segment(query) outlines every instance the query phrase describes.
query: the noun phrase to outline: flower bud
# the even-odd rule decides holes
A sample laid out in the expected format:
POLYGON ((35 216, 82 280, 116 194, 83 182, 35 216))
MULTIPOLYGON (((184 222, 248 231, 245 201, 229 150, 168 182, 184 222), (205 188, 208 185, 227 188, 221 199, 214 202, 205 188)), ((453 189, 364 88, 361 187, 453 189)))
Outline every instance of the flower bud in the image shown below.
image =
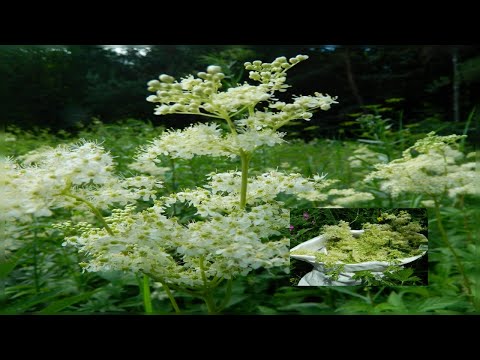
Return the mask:
POLYGON ((212 65, 211 65, 207 67, 207 72, 210 74, 216 74, 221 72, 222 70, 220 66, 212 65))
POLYGON ((296 58, 298 61, 303 61, 308 59, 308 56, 306 55, 297 55, 296 58))
POLYGON ((157 80, 152 80, 150 81, 146 84, 150 87, 155 87, 160 85, 160 82, 157 80))
POLYGON ((184 110, 184 106, 180 104, 176 103, 177 104, 172 105, 170 109, 172 110, 170 111, 180 112, 184 110))
POLYGON ((172 83, 174 82, 174 78, 171 76, 164 74, 163 74, 159 76, 160 81, 161 81, 165 83, 172 83))

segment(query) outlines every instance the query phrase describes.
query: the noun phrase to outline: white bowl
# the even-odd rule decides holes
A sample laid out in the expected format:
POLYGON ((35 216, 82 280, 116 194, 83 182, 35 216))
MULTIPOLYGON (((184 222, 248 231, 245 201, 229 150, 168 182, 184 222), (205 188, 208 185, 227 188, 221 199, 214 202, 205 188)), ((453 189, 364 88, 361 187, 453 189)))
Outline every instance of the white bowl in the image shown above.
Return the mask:
MULTIPOLYGON (((383 261, 372 261, 353 264, 344 264, 345 266, 342 272, 348 273, 352 273, 357 271, 368 270, 376 272, 384 272, 388 267, 393 265, 400 266, 407 264, 422 257, 426 252, 425 250, 422 254, 415 256, 397 259, 396 263, 391 263, 383 261)), ((296 250, 304 250, 319 251, 327 254, 325 246, 326 240, 323 235, 320 235, 296 246, 290 250, 290 253, 296 250)), ((293 258, 310 263, 318 270, 324 270, 324 263, 315 261, 315 256, 309 255, 303 255, 289 254, 293 258)), ((355 237, 359 237, 365 230, 351 230, 352 235, 355 237)), ((338 262, 339 265, 344 263, 338 262)))

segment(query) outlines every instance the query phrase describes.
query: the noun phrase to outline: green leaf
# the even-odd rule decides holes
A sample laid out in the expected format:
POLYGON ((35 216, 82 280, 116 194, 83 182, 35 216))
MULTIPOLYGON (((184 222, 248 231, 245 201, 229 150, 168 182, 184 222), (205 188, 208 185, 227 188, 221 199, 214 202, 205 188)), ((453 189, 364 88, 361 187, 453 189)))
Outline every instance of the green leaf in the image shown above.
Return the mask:
POLYGON ((448 307, 458 306, 465 302, 461 298, 445 297, 432 297, 424 300, 417 306, 417 312, 427 312, 437 310, 444 310, 448 307))
POLYGON ((395 293, 397 292, 392 292, 389 296, 387 302, 394 307, 392 309, 403 312, 409 311, 408 310, 403 301, 402 295, 395 293))
MULTIPOLYGON (((280 289, 279 290, 274 296, 277 298, 302 298, 310 296, 318 296, 321 294, 318 289, 307 289, 303 290, 302 287, 295 288, 289 287, 285 287, 280 289), (285 292, 280 292, 280 291, 284 291, 285 292)), ((291 301, 290 299, 287 301, 291 301)))
POLYGON ((326 304, 320 303, 300 303, 298 304, 292 304, 278 308, 278 310, 283 311, 294 311, 299 313, 308 315, 309 314, 314 314, 325 313, 325 310, 330 308, 326 304))
POLYGON ((237 304, 243 301, 249 297, 246 295, 232 295, 232 296, 229 301, 227 305, 226 305, 224 309, 226 309, 232 307, 232 306, 237 304))
POLYGON ((370 303, 370 299, 367 297, 359 294, 353 291, 346 289, 345 289, 342 287, 332 287, 332 290, 342 293, 344 293, 361 299, 368 303, 370 303))
POLYGON ((389 312, 393 312, 398 311, 397 307, 391 304, 387 303, 383 303, 376 305, 374 311, 376 313, 389 312))
POLYGON ((424 297, 429 297, 430 295, 428 288, 419 286, 420 287, 415 286, 411 286, 411 287, 402 288, 402 290, 398 293, 402 296, 405 294, 411 293, 412 294, 417 294, 424 297))
POLYGON ((0 264, 0 279, 3 279, 7 277, 10 272, 14 270, 18 263, 24 253, 26 253, 29 248, 29 246, 25 246, 19 250, 14 253, 8 261, 2 262, 0 264))
POLYGON ((391 278, 401 281, 405 281, 409 280, 410 276, 413 275, 414 270, 411 268, 406 268, 394 272, 388 273, 385 274, 391 278))
POLYGON ((96 289, 96 290, 81 294, 65 298, 54 302, 39 312, 42 314, 49 314, 56 313, 64 309, 69 306, 90 298, 93 294, 97 292, 102 289, 96 289))
POLYGON ((362 302, 351 301, 341 306, 334 311, 337 313, 370 313, 372 310, 372 306, 369 304, 362 302))
POLYGON ((2 311, 2 312, 7 313, 22 313, 27 311, 36 305, 42 303, 47 302, 55 298, 65 291, 63 289, 61 290, 51 291, 44 293, 38 295, 13 304, 2 311))
POLYGON ((298 230, 297 236, 301 235, 313 229, 314 228, 307 228, 305 229, 301 229, 299 232, 298 230))
POLYGON ((268 307, 259 305, 257 308, 260 314, 267 315, 275 315, 279 313, 274 309, 269 307, 268 307))

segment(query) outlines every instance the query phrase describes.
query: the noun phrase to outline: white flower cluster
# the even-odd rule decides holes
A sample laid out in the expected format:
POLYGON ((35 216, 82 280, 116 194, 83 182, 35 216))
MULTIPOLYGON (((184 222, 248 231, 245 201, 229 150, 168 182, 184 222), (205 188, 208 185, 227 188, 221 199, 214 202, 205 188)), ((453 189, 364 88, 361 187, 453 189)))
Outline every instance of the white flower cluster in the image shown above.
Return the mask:
POLYGON ((185 129, 167 131, 139 151, 132 169, 157 175, 162 173, 155 168, 160 163, 159 156, 190 159, 195 155, 241 157, 242 172, 215 173, 209 175, 209 182, 205 187, 186 190, 157 199, 154 206, 141 212, 135 212, 134 207, 127 205, 124 210, 115 210, 105 220, 109 227, 97 228, 83 224, 76 226, 69 223, 62 226, 67 235, 66 244, 73 244, 88 256, 89 262, 82 264, 87 271, 116 270, 142 272, 166 284, 183 288, 200 288, 240 274, 245 275, 257 268, 281 267, 288 271, 288 240, 280 233, 288 228, 289 212, 276 197, 283 193, 314 201, 325 201, 328 196, 321 191, 332 183, 319 174, 307 180, 299 174, 285 174, 275 171, 248 178, 248 166, 252 153, 260 146, 273 146, 282 142, 284 134, 276 131, 293 119, 311 119, 314 109, 328 110, 336 99, 317 93, 313 96, 298 96, 289 105, 274 98, 274 92, 286 90, 286 70, 308 57, 300 55, 289 60, 281 56, 270 64, 256 61, 244 65, 250 71, 250 78, 261 83, 255 86, 245 83, 221 92, 223 74, 218 66, 210 66, 196 78, 189 76, 178 81, 166 74, 148 83, 149 90, 157 93, 146 99, 158 104, 155 114, 195 114, 224 120, 230 131, 226 132, 216 123, 193 125, 185 129), (188 224, 176 217, 168 217, 165 210, 180 202, 195 208, 196 214, 188 224), (260 103, 266 103, 263 113, 254 108, 260 103))
MULTIPOLYGON (((241 172, 232 171, 227 173, 213 173, 209 175, 209 183, 202 188, 190 189, 158 199, 153 207, 137 214, 130 205, 123 210, 115 210, 111 217, 106 218, 112 233, 84 224, 77 227, 78 234, 68 237, 66 243, 74 245, 89 256, 89 262, 82 264, 87 271, 116 270, 145 272, 155 278, 174 286, 194 288, 203 286, 201 268, 209 282, 221 278, 228 279, 240 274, 245 275, 257 268, 283 267, 288 272, 288 239, 281 237, 281 231, 287 228, 289 223, 289 212, 276 197, 283 193, 310 200, 325 201, 328 196, 323 190, 334 183, 319 175, 307 180, 299 174, 286 174, 273 171, 250 178, 246 210, 239 208, 238 195, 241 184, 241 172), (165 209, 179 202, 186 203, 196 209, 197 219, 186 224, 181 224, 178 218, 165 216, 165 209)), ((350 189, 345 193, 340 191, 334 195, 355 196, 355 192, 350 189)), ((68 222, 63 228, 71 230, 74 226, 68 222)))
POLYGON ((370 201, 374 199, 374 197, 371 193, 363 192, 356 191, 355 189, 350 188, 346 189, 330 189, 327 194, 332 197, 330 200, 332 204, 337 205, 341 207, 347 207, 350 205, 355 204, 361 202, 370 201))
POLYGON ((296 64, 309 58, 303 54, 288 60, 284 57, 279 57, 271 63, 264 63, 258 60, 251 63, 245 63, 245 68, 250 71, 249 77, 261 83, 255 86, 245 83, 220 92, 224 75, 218 66, 209 66, 206 72, 198 72, 198 78, 189 76, 178 81, 166 74, 161 75, 158 80, 153 80, 148 83, 148 89, 157 94, 147 97, 148 101, 161 104, 156 108, 155 115, 172 114, 195 114, 225 120, 231 131, 226 135, 217 124, 196 124, 185 129, 166 132, 140 151, 132 168, 141 171, 154 174, 158 155, 167 155, 174 158, 190 158, 196 155, 223 156, 235 157, 241 154, 249 154, 262 145, 272 146, 282 142, 284 134, 276 131, 294 119, 309 120, 317 109, 328 110, 332 104, 337 103, 334 98, 317 92, 312 96, 299 96, 290 104, 279 101, 273 97, 275 91, 285 91, 286 71, 296 64), (261 112, 254 108, 263 101, 267 105, 261 112))
MULTIPOLYGON (((249 193, 251 205, 247 211, 238 207, 238 173, 232 173, 211 175, 211 181, 206 188, 199 188, 173 194, 156 201, 154 206, 140 213, 135 213, 134 208, 128 205, 124 210, 114 210, 112 216, 105 218, 112 232, 85 224, 79 224, 76 229, 78 234, 67 237, 66 244, 73 244, 89 256, 89 262, 82 264, 87 271, 111 270, 140 271, 171 285, 193 288, 203 286, 201 268, 209 281, 221 278, 228 279, 240 274, 245 275, 257 268, 283 267, 288 272, 288 253, 289 239, 281 237, 280 231, 287 228, 289 223, 289 210, 282 208, 282 203, 271 199, 262 199, 261 194, 269 192, 274 185, 276 193, 283 191, 288 187, 286 174, 283 188, 278 186, 276 178, 268 174, 258 177, 252 181, 256 189, 249 193), (169 218, 164 215, 164 209, 178 202, 186 202, 197 209, 197 214, 202 218, 182 225, 176 217, 169 218)), ((294 185, 290 190, 301 185, 292 176, 289 182, 294 185)), ((71 229, 75 227, 70 222, 63 225, 63 229, 71 229)), ((303 190, 308 192, 308 187, 305 182, 303 190)))
POLYGON ((113 173, 113 158, 101 146, 92 142, 83 142, 75 145, 61 145, 55 148, 46 148, 24 155, 22 163, 17 163, 7 157, 1 160, 3 170, 1 181, 4 192, 0 210, 4 219, 15 219, 27 221, 32 217, 50 216, 54 208, 64 207, 83 206, 75 197, 79 197, 90 202, 98 208, 105 208, 114 203, 122 205, 134 202, 140 198, 147 200, 155 197, 156 188, 162 185, 152 177, 140 176, 123 179, 113 173))
POLYGON ((206 155, 215 157, 224 156, 233 158, 239 155, 242 151, 251 153, 257 148, 263 145, 273 146, 282 142, 284 134, 270 130, 258 131, 254 131, 248 130, 238 134, 224 134, 219 128, 217 124, 211 123, 209 124, 199 124, 193 125, 183 130, 177 130, 167 131, 159 137, 155 139, 148 145, 141 148, 136 157, 135 162, 129 166, 133 169, 153 174, 157 174, 160 172, 155 170, 157 164, 161 163, 157 156, 165 155, 174 158, 190 159, 196 155, 206 155))
POLYGON ((276 130, 293 120, 298 119, 303 119, 309 121, 313 115, 313 111, 318 109, 325 110, 329 110, 332 104, 336 103, 335 98, 316 92, 315 91, 314 96, 306 96, 294 97, 293 103, 289 104, 279 101, 270 103, 269 108, 274 111, 257 111, 245 118, 234 121, 237 125, 257 130, 268 128, 276 130))
POLYGON ((284 92, 289 86, 285 84, 286 78, 285 72, 300 62, 308 59, 308 56, 304 55, 297 55, 296 57, 292 57, 288 61, 286 57, 280 57, 276 59, 271 63, 264 63, 258 60, 252 62, 246 62, 244 65, 246 70, 250 70, 249 74, 249 78, 253 80, 258 81, 267 86, 270 90, 284 92))
POLYGON ((375 179, 381 179, 381 189, 396 198, 403 193, 422 194, 434 198, 440 198, 445 194, 453 198, 461 194, 480 195, 480 182, 479 177, 475 170, 476 164, 472 162, 465 162, 465 155, 457 149, 456 142, 465 136, 458 135, 438 136, 431 132, 423 139, 419 140, 411 147, 403 152, 402 158, 394 160, 387 164, 378 164, 375 171, 366 177, 364 181, 371 181, 375 179))

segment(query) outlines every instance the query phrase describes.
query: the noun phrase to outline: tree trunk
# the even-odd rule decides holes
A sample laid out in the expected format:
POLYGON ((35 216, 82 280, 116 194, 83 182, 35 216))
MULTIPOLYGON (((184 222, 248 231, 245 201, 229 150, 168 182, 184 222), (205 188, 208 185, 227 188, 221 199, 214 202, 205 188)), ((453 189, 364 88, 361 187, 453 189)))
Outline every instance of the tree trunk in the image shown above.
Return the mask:
POLYGON ((359 106, 363 106, 364 105, 362 97, 361 97, 357 86, 355 80, 352 68, 350 57, 349 49, 345 46, 345 50, 343 53, 348 81, 350 85, 353 94, 359 106))
POLYGON ((459 99, 460 83, 458 67, 458 48, 453 46, 452 50, 452 54, 453 76, 452 85, 453 89, 453 117, 455 122, 459 122, 460 120, 459 99))

